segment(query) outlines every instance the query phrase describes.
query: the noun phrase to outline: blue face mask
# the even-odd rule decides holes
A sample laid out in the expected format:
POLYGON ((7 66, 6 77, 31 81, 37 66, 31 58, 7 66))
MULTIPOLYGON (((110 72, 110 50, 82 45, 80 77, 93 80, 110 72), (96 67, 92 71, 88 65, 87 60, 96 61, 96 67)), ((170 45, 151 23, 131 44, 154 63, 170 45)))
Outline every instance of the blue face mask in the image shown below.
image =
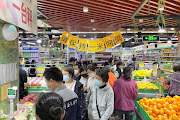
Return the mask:
POLYGON ((120 69, 123 69, 123 66, 120 66, 120 69))
POLYGON ((96 80, 95 81, 95 86, 100 87, 102 86, 102 81, 96 80))
POLYGON ((64 82, 68 82, 70 80, 69 75, 63 75, 63 80, 64 82))
POLYGON ((46 86, 46 87, 48 91, 52 91, 52 89, 48 87, 47 83, 46 86))

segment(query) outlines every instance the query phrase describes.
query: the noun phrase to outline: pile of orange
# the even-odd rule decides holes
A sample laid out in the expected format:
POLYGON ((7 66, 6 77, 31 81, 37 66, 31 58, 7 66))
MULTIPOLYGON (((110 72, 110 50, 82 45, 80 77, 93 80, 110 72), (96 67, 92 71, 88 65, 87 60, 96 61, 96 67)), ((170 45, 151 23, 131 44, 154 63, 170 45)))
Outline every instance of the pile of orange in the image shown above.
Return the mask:
POLYGON ((180 96, 174 96, 173 98, 169 96, 168 95, 165 99, 164 97, 160 99, 159 98, 147 99, 149 98, 144 98, 139 101, 139 104, 143 107, 153 120, 180 120, 180 96))

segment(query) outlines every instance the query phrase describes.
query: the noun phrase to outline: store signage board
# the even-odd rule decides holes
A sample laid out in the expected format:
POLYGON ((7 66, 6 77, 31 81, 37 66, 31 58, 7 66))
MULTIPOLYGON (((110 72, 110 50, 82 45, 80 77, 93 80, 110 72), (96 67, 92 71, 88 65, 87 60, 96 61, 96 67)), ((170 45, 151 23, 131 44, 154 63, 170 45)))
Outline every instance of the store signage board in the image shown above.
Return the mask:
POLYGON ((152 42, 159 41, 160 40, 159 36, 143 36, 143 42, 152 42))
POLYGON ((139 69, 143 69, 144 67, 144 62, 139 62, 139 69))
POLYGON ((1 19, 7 22, 15 25, 16 26, 33 33, 36 34, 37 34, 37 0, 1 0, 0 3, 0 19, 1 19))

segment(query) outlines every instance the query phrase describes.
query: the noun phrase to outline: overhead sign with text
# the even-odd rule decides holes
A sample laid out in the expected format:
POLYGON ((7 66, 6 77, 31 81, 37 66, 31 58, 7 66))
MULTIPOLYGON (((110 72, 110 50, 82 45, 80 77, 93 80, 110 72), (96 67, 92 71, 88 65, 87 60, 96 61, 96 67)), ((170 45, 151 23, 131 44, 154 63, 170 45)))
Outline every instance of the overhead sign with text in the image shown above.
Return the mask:
POLYGON ((159 36, 143 36, 143 42, 155 42, 160 40, 159 36))
POLYGON ((1 19, 7 22, 15 25, 23 29, 33 33, 36 34, 37 34, 37 0, 1 0, 0 3, 0 19, 1 19))

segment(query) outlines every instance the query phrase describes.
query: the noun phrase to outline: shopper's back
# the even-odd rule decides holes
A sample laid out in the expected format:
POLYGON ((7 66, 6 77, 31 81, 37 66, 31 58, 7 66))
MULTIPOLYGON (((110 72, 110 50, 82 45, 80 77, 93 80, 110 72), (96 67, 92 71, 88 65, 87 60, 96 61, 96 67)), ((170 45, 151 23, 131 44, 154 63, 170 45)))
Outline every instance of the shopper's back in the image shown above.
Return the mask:
POLYGON ((64 85, 61 86, 57 88, 56 88, 54 92, 60 95, 60 97, 61 95, 65 103, 65 106, 66 114, 63 120, 81 120, 81 115, 79 109, 78 101, 78 97, 76 93, 69 89, 64 85))
POLYGON ((115 98, 115 109, 117 109, 127 111, 134 110, 134 100, 137 96, 137 86, 136 82, 132 80, 130 81, 125 81, 124 77, 121 77, 121 78, 115 81, 113 88, 116 100, 115 98))

